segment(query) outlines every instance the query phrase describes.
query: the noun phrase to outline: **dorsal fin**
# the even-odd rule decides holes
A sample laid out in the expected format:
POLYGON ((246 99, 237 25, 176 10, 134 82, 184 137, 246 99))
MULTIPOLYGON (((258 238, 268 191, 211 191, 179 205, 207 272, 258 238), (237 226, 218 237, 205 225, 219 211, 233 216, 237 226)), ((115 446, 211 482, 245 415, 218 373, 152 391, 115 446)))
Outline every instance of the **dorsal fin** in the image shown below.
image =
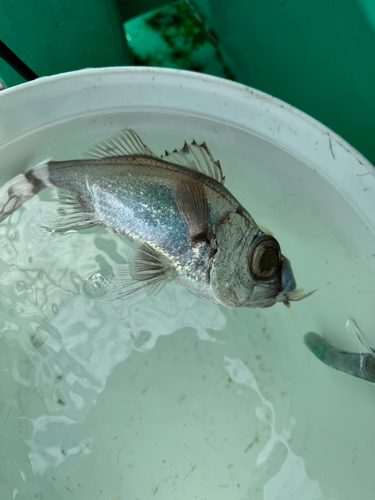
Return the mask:
POLYGON ((198 171, 214 179, 222 184, 224 184, 225 177, 223 175, 222 169, 219 161, 215 161, 205 142, 199 145, 194 139, 190 146, 186 141, 183 146, 179 151, 175 150, 171 153, 167 151, 160 157, 169 161, 198 171))
POLYGON ((84 153, 83 157, 87 159, 97 159, 109 157, 114 157, 128 155, 143 155, 156 157, 156 155, 145 145, 137 134, 131 129, 124 129, 111 138, 100 142, 94 146, 90 148, 84 153))
MULTIPOLYGON (((224 178, 219 160, 215 161, 205 142, 199 145, 194 139, 190 146, 185 140, 183 147, 178 152, 176 148, 172 153, 166 151, 161 157, 168 161, 200 172, 210 177, 224 185, 224 178)), ((83 158, 90 159, 96 159, 129 155, 156 156, 142 141, 138 135, 131 129, 124 129, 111 138, 100 142, 94 146, 90 148, 84 153, 83 158)))

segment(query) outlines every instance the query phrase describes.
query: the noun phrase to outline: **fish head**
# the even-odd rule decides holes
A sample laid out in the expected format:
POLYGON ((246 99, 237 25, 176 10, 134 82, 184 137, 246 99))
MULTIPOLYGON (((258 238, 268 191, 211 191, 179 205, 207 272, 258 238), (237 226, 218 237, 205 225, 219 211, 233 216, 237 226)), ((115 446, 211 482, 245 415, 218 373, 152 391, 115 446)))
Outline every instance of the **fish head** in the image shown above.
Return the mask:
POLYGON ((290 262, 281 252, 279 243, 273 236, 264 233, 258 228, 243 228, 237 222, 237 226, 217 227, 218 251, 214 258, 211 274, 211 290, 218 303, 232 307, 268 308, 278 302, 283 302, 287 307, 291 301, 299 300, 311 294, 297 288, 290 262))

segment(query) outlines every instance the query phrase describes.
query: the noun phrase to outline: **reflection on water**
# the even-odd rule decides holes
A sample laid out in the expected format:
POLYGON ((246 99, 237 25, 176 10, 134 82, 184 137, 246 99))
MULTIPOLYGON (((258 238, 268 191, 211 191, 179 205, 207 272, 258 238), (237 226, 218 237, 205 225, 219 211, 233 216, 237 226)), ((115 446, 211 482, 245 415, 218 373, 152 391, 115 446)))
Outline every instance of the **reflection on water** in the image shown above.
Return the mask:
MULTIPOLYGON (((225 356, 226 369, 234 381, 240 384, 244 384, 253 389, 259 395, 262 405, 256 408, 256 414, 260 421, 264 422, 270 426, 271 434, 268 441, 263 448, 257 455, 256 463, 257 467, 270 460, 271 455, 278 443, 284 445, 286 452, 286 458, 284 455, 280 466, 279 471, 268 480, 263 486, 264 500, 278 500, 296 498, 302 498, 305 500, 319 500, 321 496, 319 484, 308 477, 305 470, 304 460, 293 453, 288 443, 291 437, 291 432, 287 429, 283 429, 283 435, 279 434, 276 430, 276 416, 274 408, 271 402, 264 397, 260 391, 258 384, 254 376, 241 360, 237 359, 231 359, 225 356)), ((292 419, 291 427, 295 424, 292 419)))

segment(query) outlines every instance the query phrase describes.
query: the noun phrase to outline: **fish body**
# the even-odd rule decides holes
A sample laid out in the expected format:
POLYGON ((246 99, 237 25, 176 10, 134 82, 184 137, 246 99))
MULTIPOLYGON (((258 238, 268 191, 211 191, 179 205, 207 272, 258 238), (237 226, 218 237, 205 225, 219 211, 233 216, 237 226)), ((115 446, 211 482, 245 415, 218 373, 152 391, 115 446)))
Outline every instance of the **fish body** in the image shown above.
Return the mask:
POLYGON ((68 215, 61 221, 59 229, 99 225, 107 227, 127 243, 132 250, 126 275, 119 295, 124 296, 145 289, 155 291, 168 281, 175 281, 196 295, 214 304, 235 307, 268 307, 279 301, 286 302, 301 298, 302 293, 296 291, 296 286, 289 262, 281 253, 277 240, 262 231, 247 211, 225 187, 220 164, 214 161, 206 145, 193 143, 160 158, 147 148, 133 131, 127 130, 110 140, 99 144, 90 151, 88 159, 48 163, 36 167, 29 172, 16 178, 0 191, 0 221, 43 188, 55 186, 71 193, 66 202, 68 215))

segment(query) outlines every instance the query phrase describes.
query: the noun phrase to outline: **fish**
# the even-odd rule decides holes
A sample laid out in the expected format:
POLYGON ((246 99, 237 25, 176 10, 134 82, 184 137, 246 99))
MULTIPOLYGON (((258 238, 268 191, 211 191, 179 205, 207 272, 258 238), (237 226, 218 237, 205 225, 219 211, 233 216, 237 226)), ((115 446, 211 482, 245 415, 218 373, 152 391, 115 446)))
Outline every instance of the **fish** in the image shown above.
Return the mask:
POLYGON ((140 292, 157 293, 169 282, 174 282, 184 287, 193 294, 213 304, 230 307, 267 308, 280 301, 289 307, 290 301, 300 300, 311 294, 302 289, 298 289, 289 260, 281 252, 280 245, 272 234, 260 228, 249 213, 224 185, 225 179, 220 162, 215 160, 205 142, 198 144, 195 140, 189 144, 185 141, 181 149, 158 156, 144 144, 138 134, 133 129, 125 129, 92 147, 78 160, 48 161, 16 177, 0 189, 0 223, 44 188, 55 187, 62 189, 61 202, 64 214, 60 216, 54 229, 58 232, 104 225, 129 246, 128 262, 119 269, 115 296, 122 299, 140 292))

